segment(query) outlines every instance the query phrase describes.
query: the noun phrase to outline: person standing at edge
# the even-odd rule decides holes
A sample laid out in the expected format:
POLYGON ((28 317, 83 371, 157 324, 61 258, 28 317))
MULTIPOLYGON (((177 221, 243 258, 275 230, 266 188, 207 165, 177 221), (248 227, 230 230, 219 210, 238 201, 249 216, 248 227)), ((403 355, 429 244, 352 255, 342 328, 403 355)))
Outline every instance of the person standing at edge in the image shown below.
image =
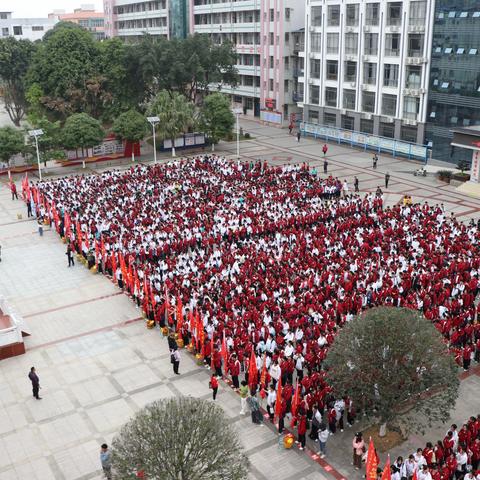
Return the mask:
POLYGON ((209 386, 212 390, 213 398, 214 402, 216 400, 216 396, 218 391, 219 384, 215 374, 216 373, 212 374, 209 384, 209 386))
POLYGON ((10 184, 11 195, 12 197, 12 202, 16 197, 17 201, 18 199, 17 189, 15 183, 12 181, 10 184))
POLYGON ((377 154, 374 154, 373 157, 373 169, 376 169, 377 167, 378 158, 377 154))
POLYGON ((111 480, 112 478, 111 467, 111 454, 106 443, 105 443, 101 445, 100 458, 101 464, 105 477, 107 480, 111 480))
POLYGON ((180 361, 180 354, 178 350, 179 349, 175 350, 171 350, 171 362, 173 365, 173 371, 176 375, 180 375, 179 371, 178 373, 180 361))
POLYGON ((37 399, 41 399, 41 397, 39 397, 39 391, 40 387, 39 382, 39 378, 37 374, 36 375, 35 367, 31 367, 31 369, 28 375, 29 378, 32 383, 32 385, 33 397, 37 399))
POLYGON ((354 180, 354 186, 355 192, 359 192, 359 181, 357 177, 355 175, 354 180))
POLYGON ((300 142, 301 136, 301 132, 302 131, 298 130, 297 135, 297 142, 300 142))
POLYGON ((387 190, 389 182, 390 178, 390 175, 388 171, 385 175, 385 187, 387 190))
POLYGON ((67 247, 66 256, 67 254, 68 263, 68 267, 73 266, 74 266, 74 261, 72 248, 70 242, 67 247))
POLYGON ((324 174, 327 174, 328 168, 328 161, 325 159, 324 158, 323 167, 324 174))
POLYGON ((245 414, 246 412, 245 408, 247 404, 247 399, 249 392, 248 383, 244 380, 243 380, 239 389, 239 393, 241 402, 241 409, 240 414, 245 414))

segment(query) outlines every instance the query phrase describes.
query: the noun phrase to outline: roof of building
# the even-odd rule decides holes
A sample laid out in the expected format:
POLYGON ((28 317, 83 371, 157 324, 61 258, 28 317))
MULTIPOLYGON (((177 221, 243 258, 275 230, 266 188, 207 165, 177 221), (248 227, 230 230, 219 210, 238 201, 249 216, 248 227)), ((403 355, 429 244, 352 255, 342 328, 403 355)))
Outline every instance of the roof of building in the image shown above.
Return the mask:
POLYGON ((86 11, 82 10, 84 11, 77 11, 73 13, 65 13, 57 14, 60 20, 79 19, 102 18, 104 18, 104 12, 86 11))

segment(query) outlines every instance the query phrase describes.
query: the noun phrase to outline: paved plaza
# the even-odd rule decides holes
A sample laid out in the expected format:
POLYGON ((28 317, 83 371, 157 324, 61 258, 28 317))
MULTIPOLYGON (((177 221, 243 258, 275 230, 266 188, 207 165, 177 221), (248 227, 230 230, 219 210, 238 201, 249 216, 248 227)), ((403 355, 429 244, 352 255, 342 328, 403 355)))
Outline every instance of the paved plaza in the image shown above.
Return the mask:
MULTIPOLYGON (((206 399, 212 397, 208 387, 209 371, 196 365, 187 351, 181 351, 180 376, 173 375, 167 343, 158 330, 147 330, 139 309, 104 276, 91 274, 82 264, 68 269, 64 246, 56 233, 48 230, 39 238, 35 221, 26 219, 26 209, 20 201, 11 201, 6 178, 0 178, 0 243, 2 247, 2 261, 0 265, 0 293, 9 299, 24 317, 32 333, 25 341, 27 351, 25 355, 0 361, 0 480, 33 479, 87 480, 100 478, 99 445, 104 442, 110 443, 118 428, 143 406, 153 400, 182 395, 190 395, 206 399), (40 378, 42 401, 33 400, 27 375, 31 366, 35 366, 40 378)), ((265 480, 362 478, 350 466, 352 430, 337 434, 329 440, 327 463, 295 449, 287 451, 279 446, 279 438, 271 428, 252 425, 249 414, 241 417, 239 397, 222 382, 217 399, 238 431, 251 462, 250 480, 265 480)), ((445 204, 446 209, 465 221, 480 218, 480 199, 459 196, 454 187, 440 182, 435 177, 417 178, 412 173, 420 164, 402 159, 380 156, 377 171, 371 169, 371 154, 329 143, 328 160, 330 174, 347 180, 353 190, 353 177, 358 176, 361 192, 374 191, 380 185, 383 190, 385 171, 391 174, 389 189, 384 191, 387 206, 399 202, 404 194, 412 195, 414 200, 445 204)), ((243 120, 243 128, 256 138, 241 142, 242 158, 264 160, 277 164, 308 162, 323 173, 322 142, 302 138, 300 143, 286 131, 243 120)), ((480 378, 474 373, 462 381, 460 399, 452 415, 457 424, 477 413, 480 378)), ((413 448, 444 435, 445 426, 438 425, 423 437, 413 436, 393 453, 408 453, 413 448)), ((236 146, 232 143, 218 146, 226 155, 234 157, 236 146)), ((52 169, 51 176, 69 173, 52 169)))

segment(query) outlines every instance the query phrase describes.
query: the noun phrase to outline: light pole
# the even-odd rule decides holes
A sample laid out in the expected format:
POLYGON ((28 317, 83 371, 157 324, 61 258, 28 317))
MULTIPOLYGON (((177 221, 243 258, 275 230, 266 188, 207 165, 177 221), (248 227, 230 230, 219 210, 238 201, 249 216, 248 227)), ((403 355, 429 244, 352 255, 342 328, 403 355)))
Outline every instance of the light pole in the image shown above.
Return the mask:
POLYGON ((160 121, 158 116, 150 116, 152 117, 147 117, 148 122, 152 125, 153 142, 154 154, 154 164, 158 163, 157 162, 156 155, 156 144, 155 129, 155 125, 159 123, 159 121, 160 121))
POLYGON ((40 163, 40 159, 38 143, 38 137, 44 134, 43 130, 41 129, 37 129, 35 130, 31 130, 28 132, 30 137, 34 137, 35 139, 36 149, 38 168, 39 176, 39 180, 42 181, 42 176, 40 163))
POLYGON ((240 108, 235 108, 234 107, 233 112, 236 116, 236 120, 237 138, 237 157, 239 160, 240 156, 240 135, 239 120, 239 116, 242 112, 242 109, 240 108))

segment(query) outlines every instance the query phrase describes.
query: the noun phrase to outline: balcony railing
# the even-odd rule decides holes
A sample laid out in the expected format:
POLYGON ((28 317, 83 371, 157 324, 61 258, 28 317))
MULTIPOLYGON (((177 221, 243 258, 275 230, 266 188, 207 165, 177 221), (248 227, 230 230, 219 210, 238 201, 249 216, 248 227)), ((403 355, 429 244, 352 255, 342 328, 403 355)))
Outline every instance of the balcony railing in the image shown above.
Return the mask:
POLYGON ((399 56, 400 49, 393 49, 385 48, 385 56, 390 56, 394 57, 399 56))

